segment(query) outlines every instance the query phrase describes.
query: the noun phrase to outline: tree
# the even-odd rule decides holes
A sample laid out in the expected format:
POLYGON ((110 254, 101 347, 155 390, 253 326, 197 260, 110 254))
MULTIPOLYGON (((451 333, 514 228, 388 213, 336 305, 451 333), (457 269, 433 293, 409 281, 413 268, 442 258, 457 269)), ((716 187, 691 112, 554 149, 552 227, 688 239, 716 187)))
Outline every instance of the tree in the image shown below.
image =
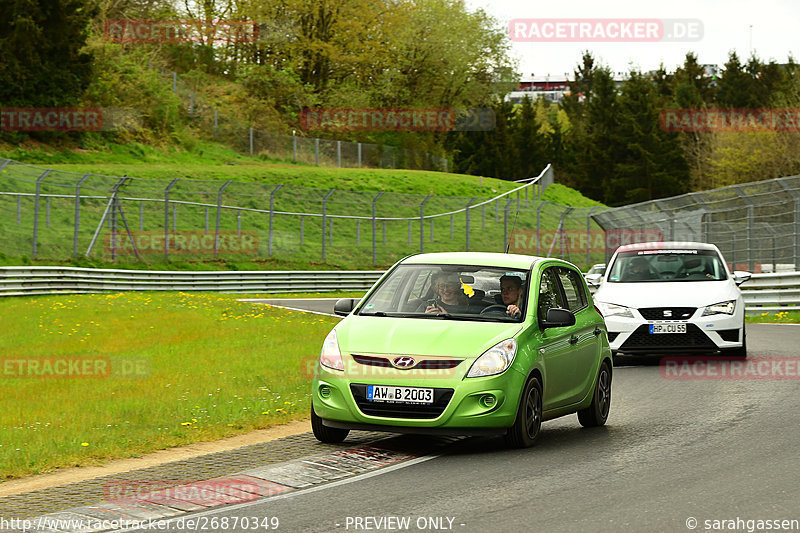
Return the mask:
POLYGON ((633 70, 622 86, 617 103, 617 122, 614 135, 617 147, 613 169, 613 176, 606 183, 604 200, 610 205, 619 205, 644 201, 687 192, 689 184, 687 164, 683 157, 677 134, 660 129, 659 117, 664 99, 657 94, 653 81, 639 72, 633 70))
POLYGON ((729 55, 729 59, 719 80, 719 89, 717 95, 717 103, 723 107, 738 109, 752 107, 751 79, 749 74, 745 71, 736 53, 732 50, 729 55))
POLYGON ((81 51, 86 43, 88 27, 95 10, 85 0, 1 0, 4 15, 0 20, 0 78, 4 82, 0 86, 0 102, 5 106, 54 107, 75 104, 89 84, 92 74, 91 56, 81 51))
POLYGON ((515 175, 521 178, 534 176, 538 174, 546 164, 545 157, 545 148, 546 138, 541 132, 541 123, 538 121, 536 111, 529 97, 526 96, 518 107, 513 117, 511 130, 513 146, 517 155, 515 167, 515 175))

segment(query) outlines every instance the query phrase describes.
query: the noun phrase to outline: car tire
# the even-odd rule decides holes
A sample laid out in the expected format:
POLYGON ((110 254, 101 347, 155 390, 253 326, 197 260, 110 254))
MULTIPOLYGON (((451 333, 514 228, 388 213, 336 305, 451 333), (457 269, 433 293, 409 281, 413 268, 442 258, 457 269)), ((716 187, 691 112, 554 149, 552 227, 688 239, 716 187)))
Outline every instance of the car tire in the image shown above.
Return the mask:
POLYGON ((727 356, 738 358, 747 358, 746 331, 745 326, 743 323, 742 330, 742 346, 737 348, 729 349, 724 352, 727 356))
POLYGON ((524 448, 532 446, 537 439, 541 431, 542 413, 542 386, 537 376, 531 376, 527 382, 520 399, 514 424, 506 430, 505 440, 508 446, 515 448, 524 448))
POLYGON ((348 435, 350 430, 329 427, 324 425, 321 418, 315 413, 312 404, 311 411, 311 423, 314 436, 320 441, 324 443, 341 443, 348 435))
POLYGON ((599 369, 591 404, 587 408, 580 410, 577 413, 580 424, 585 427, 595 427, 605 425, 610 410, 611 402, 611 371, 608 364, 605 360, 601 365, 599 369))

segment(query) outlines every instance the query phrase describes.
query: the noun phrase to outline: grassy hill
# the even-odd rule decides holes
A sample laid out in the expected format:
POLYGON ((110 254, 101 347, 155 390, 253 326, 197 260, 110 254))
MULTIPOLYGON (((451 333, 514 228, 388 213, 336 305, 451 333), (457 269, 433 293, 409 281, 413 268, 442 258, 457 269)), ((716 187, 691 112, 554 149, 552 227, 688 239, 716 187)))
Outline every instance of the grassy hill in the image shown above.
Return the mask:
MULTIPOLYGON (((43 224, 44 209, 41 204, 36 263, 180 269, 308 269, 385 267, 420 248, 419 206, 426 196, 425 215, 457 212, 427 220, 423 229, 425 252, 466 249, 467 221, 462 208, 489 200, 485 205, 470 210, 469 250, 501 251, 505 234, 524 232, 530 238, 538 217, 545 234, 554 232, 565 206, 580 208, 600 205, 563 185, 553 184, 543 195, 546 206, 535 200, 533 190, 495 200, 490 200, 520 185, 512 182, 476 176, 424 171, 319 167, 242 155, 214 143, 197 144, 193 150, 160 150, 139 144, 115 145, 99 150, 59 150, 46 146, 0 147, 0 157, 9 157, 26 164, 56 170, 44 182, 42 194, 74 194, 74 185, 83 174, 134 177, 121 191, 125 216, 132 230, 164 235, 164 189, 173 178, 180 180, 171 192, 171 229, 178 233, 214 233, 218 189, 227 180, 234 182, 224 192, 223 205, 239 209, 223 209, 220 216, 220 232, 252 234, 257 243, 257 251, 221 254, 216 260, 208 250, 172 255, 167 263, 157 246, 147 250, 141 262, 124 253, 113 262, 107 246, 97 245, 88 257, 82 257, 98 227, 107 202, 101 199, 81 199, 80 258, 71 258, 74 227, 74 198, 50 198, 48 224, 43 224), (283 187, 274 195, 274 210, 285 213, 322 213, 322 198, 335 188, 327 203, 326 254, 322 260, 321 245, 323 230, 320 216, 277 214, 269 220, 269 197, 279 183, 283 187), (387 219, 376 224, 376 262, 373 267, 371 204, 378 191, 385 193, 377 203, 376 217, 387 219), (268 230, 272 224, 272 255, 268 230)), ((0 195, 0 230, 7 236, 0 260, 4 265, 30 261, 34 199, 0 195)), ((0 175, 0 191, 31 192, 38 171, 31 168, 25 184, 13 179, 21 168, 9 165, 0 175)), ((82 188, 82 195, 103 197, 113 181, 91 177, 82 188)), ((566 227, 579 231, 587 225, 578 208, 567 218, 566 227)), ((99 234, 109 243, 107 226, 99 234)))

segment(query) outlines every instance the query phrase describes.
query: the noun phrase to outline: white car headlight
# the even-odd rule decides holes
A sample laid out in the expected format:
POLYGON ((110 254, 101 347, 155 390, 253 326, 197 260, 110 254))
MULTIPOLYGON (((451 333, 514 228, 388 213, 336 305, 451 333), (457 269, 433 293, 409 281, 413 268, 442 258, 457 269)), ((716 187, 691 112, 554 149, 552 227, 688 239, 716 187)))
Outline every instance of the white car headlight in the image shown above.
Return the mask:
POLYGON ((344 365, 338 345, 337 335, 335 329, 329 333, 324 341, 319 360, 321 365, 330 369, 344 371, 344 365))
POLYGON ((474 361, 466 377, 481 377, 499 374, 509 368, 515 356, 517 348, 517 342, 513 339, 508 339, 499 343, 485 352, 474 361))
POLYGON ((603 302, 595 302, 602 314, 605 319, 611 316, 617 316, 627 318, 635 318, 630 308, 620 305, 603 302))
POLYGON ((734 313, 736 301, 735 300, 731 300, 714 304, 706 307, 703 312, 702 316, 706 316, 718 314, 724 314, 731 315, 734 313))

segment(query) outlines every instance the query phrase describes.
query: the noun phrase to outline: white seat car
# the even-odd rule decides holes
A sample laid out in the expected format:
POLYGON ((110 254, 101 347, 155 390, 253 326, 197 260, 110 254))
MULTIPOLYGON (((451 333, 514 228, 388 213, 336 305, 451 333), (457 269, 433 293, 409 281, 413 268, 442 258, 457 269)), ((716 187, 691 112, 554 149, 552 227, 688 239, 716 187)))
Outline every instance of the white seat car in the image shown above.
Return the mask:
POLYGON ((604 316, 607 325, 609 342, 613 353, 681 353, 720 352, 737 357, 746 357, 746 342, 744 324, 745 311, 743 298, 738 285, 750 279, 750 273, 738 271, 731 274, 717 247, 711 244, 687 242, 657 242, 621 246, 614 254, 594 296, 596 304, 604 316))

